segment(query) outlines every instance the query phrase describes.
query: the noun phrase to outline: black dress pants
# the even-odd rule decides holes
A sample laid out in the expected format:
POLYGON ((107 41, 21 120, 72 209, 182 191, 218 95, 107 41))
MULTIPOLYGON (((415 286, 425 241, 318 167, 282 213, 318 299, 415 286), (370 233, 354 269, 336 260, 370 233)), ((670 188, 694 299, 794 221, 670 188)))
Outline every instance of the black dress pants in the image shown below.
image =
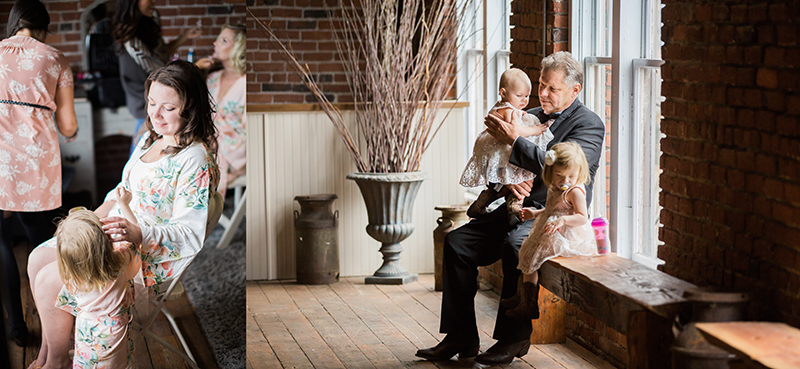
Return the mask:
MULTIPOLYGON (((504 204, 494 211, 474 220, 447 234, 444 243, 443 266, 443 290, 440 332, 477 337, 477 329, 474 300, 477 290, 478 266, 487 266, 502 258, 504 276, 501 297, 510 298, 516 293, 518 277, 522 273, 517 269, 519 248, 531 229, 533 219, 513 226, 509 226, 507 209, 504 204)), ((497 315, 493 337, 498 340, 519 341, 530 337, 532 330, 531 321, 515 320, 505 316, 506 309, 500 306, 497 315)))
POLYGON ((52 237, 52 229, 42 212, 15 212, 10 218, 4 218, 0 210, 0 264, 3 270, 3 276, 2 295, 3 303, 8 313, 8 319, 7 323, 11 329, 13 334, 25 325, 21 302, 19 270, 13 251, 12 230, 12 221, 15 216, 23 227, 32 246, 35 247, 52 237))

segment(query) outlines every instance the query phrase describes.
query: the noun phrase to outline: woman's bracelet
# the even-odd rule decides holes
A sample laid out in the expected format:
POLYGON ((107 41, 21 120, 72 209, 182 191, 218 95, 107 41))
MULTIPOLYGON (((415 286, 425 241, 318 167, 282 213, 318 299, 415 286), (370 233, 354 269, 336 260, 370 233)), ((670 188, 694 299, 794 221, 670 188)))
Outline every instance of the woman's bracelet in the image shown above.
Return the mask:
POLYGON ((78 127, 76 127, 76 130, 72 136, 67 137, 65 136, 66 143, 68 143, 72 142, 77 138, 78 132, 78 127))

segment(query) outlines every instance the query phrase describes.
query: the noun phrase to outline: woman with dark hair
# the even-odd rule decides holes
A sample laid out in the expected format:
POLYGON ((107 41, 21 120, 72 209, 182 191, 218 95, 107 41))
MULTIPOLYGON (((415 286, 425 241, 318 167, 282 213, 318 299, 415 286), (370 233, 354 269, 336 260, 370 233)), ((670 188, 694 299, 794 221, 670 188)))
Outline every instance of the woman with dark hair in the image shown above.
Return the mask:
MULTIPOLYGON (((123 217, 115 197, 116 189, 108 193, 103 204, 95 211, 102 219, 106 233, 116 242, 125 241, 130 242, 139 248, 142 260, 142 273, 137 279, 137 299, 149 293, 151 299, 159 299, 166 290, 176 274, 184 269, 203 246, 209 201, 217 187, 219 174, 215 163, 216 143, 210 98, 202 75, 197 67, 185 61, 175 61, 151 74, 144 84, 147 103, 146 135, 140 139, 133 155, 125 166, 121 183, 116 187, 123 187, 132 194, 130 206, 138 222, 132 222, 123 217)), ((36 364, 57 367, 67 367, 69 363, 70 336, 77 304, 73 295, 65 289, 57 271, 55 240, 51 239, 35 249, 29 257, 28 272, 32 281, 32 290, 42 323, 42 346, 36 364)), ((76 341, 86 332, 104 330, 103 322, 90 329, 76 329, 76 341)))
POLYGON ((245 173, 246 157, 246 77, 245 73, 246 65, 246 29, 244 25, 238 24, 226 24, 214 43, 214 52, 210 58, 202 58, 195 63, 201 68, 210 68, 213 63, 217 62, 221 63, 223 68, 209 74, 206 81, 210 92, 216 104, 214 120, 219 132, 218 138, 219 148, 219 162, 221 174, 220 191, 224 196, 227 184, 245 173))
POLYGON ((73 140, 77 134, 77 123, 73 103, 73 77, 68 61, 60 51, 43 43, 47 35, 50 18, 45 6, 38 0, 19 0, 12 7, 6 27, 5 39, 0 42, 0 138, 0 224, 0 260, 3 275, 2 298, 7 311, 11 336, 17 345, 24 347, 28 333, 21 304, 19 271, 13 251, 12 232, 14 215, 19 220, 32 244, 39 244, 51 236, 53 231, 41 212, 61 207, 61 159, 57 130, 73 140))
POLYGON ((170 43, 165 43, 162 37, 159 14, 154 7, 154 0, 117 0, 115 13, 112 19, 112 34, 119 48, 119 62, 120 78, 126 98, 126 104, 130 112, 136 120, 131 149, 132 153, 138 140, 141 128, 146 116, 144 93, 144 83, 150 73, 167 64, 171 55, 184 43, 201 35, 199 24, 170 43))

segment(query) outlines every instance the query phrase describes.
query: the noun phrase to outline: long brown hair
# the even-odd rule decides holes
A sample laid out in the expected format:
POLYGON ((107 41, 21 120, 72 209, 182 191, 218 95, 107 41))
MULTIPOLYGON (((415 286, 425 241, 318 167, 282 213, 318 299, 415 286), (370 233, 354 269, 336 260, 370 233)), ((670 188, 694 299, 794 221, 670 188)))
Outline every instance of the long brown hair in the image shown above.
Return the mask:
POLYGON ((115 12, 111 20, 112 28, 112 35, 116 43, 120 46, 132 38, 138 36, 141 41, 151 48, 161 37, 161 32, 160 25, 151 18, 143 16, 138 6, 139 0, 116 0, 115 12))
MULTIPOLYGON (((177 60, 153 72, 145 82, 145 97, 149 96, 150 88, 153 82, 157 82, 173 89, 178 95, 181 101, 180 116, 186 123, 182 130, 175 135, 177 147, 170 146, 163 151, 168 154, 177 153, 195 142, 203 142, 214 157, 217 151, 216 127, 213 121, 213 112, 211 98, 205 81, 198 67, 191 63, 181 60, 177 60)), ((149 115, 145 119, 146 128, 150 131, 144 145, 144 149, 149 148, 160 136, 154 131, 149 115)))
POLYGON ((18 0, 13 6, 9 14, 6 26, 6 38, 14 36, 19 31, 24 28, 34 31, 43 31, 47 32, 50 21, 50 16, 44 5, 38 0, 18 0))

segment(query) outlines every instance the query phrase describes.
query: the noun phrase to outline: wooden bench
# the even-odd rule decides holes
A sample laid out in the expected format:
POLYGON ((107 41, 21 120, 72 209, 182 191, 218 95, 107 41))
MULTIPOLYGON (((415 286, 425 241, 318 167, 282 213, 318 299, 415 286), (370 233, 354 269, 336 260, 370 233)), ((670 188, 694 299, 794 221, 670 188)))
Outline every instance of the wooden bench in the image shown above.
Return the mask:
MULTIPOLYGON (((676 316, 688 316, 691 308, 688 300, 683 297, 684 291, 698 287, 692 284, 614 254, 604 256, 565 258, 553 258, 541 266, 539 280, 543 287, 566 302, 573 305, 627 337, 628 368, 671 368, 670 346, 674 338, 671 327, 676 316)), ((555 324, 535 321, 534 324, 555 324)))
POLYGON ((784 323, 762 322, 726 322, 724 323, 696 323, 697 328, 709 342, 737 355, 744 362, 738 363, 731 363, 731 368, 752 368, 765 369, 800 368, 800 330, 784 323))

